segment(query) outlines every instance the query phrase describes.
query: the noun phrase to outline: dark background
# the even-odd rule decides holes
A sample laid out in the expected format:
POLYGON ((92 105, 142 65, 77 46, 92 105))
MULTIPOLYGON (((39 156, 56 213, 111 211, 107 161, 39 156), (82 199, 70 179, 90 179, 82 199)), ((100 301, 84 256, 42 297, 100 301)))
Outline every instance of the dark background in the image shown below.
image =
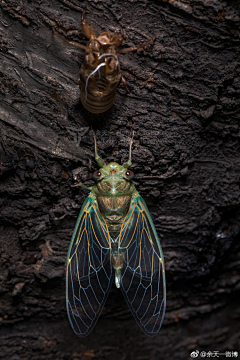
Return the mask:
POLYGON ((88 0, 87 20, 98 33, 116 28, 115 19, 127 34, 126 46, 138 45, 149 40, 156 34, 157 38, 154 47, 120 56, 121 68, 129 88, 127 95, 121 84, 118 88, 114 105, 106 114, 95 116, 88 113, 79 102, 78 72, 84 58, 84 51, 71 46, 52 33, 52 26, 57 25, 60 32, 69 39, 87 44, 81 30, 80 18, 86 2, 76 0, 30 1, 0 0, 0 174, 0 245, 1 249, 0 358, 13 360, 68 359, 99 359, 130 360, 189 359, 191 351, 239 351, 240 328, 239 324, 240 266, 240 195, 239 182, 240 168, 239 147, 240 61, 240 1, 190 0, 133 0, 129 1, 99 0, 88 0), (70 186, 81 181, 87 186, 92 184, 91 175, 97 168, 94 158, 91 125, 96 130, 100 155, 108 161, 123 162, 127 160, 131 131, 135 131, 132 169, 135 174, 135 185, 147 203, 160 237, 166 264, 167 294, 167 307, 164 323, 158 335, 153 338, 148 337, 139 329, 125 303, 121 291, 113 287, 102 314, 93 331, 86 339, 79 339, 73 332, 68 322, 65 306, 65 264, 68 248, 78 213, 88 191, 70 186))

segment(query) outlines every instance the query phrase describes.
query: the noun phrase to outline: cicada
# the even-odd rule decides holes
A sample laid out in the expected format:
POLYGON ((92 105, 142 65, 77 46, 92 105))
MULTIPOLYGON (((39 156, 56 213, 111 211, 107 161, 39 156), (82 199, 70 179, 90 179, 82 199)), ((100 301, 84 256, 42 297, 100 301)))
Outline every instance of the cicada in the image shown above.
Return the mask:
POLYGON ((119 60, 118 58, 119 54, 130 52, 146 46, 154 42, 156 36, 151 40, 137 47, 118 49, 124 39, 124 35, 121 28, 121 33, 115 32, 112 34, 108 32, 103 32, 97 37, 93 29, 93 27, 88 25, 84 18, 86 7, 82 14, 81 25, 83 33, 89 40, 89 42, 87 46, 68 40, 57 32, 54 26, 54 33, 68 43, 74 46, 86 50, 84 63, 80 69, 80 78, 78 82, 80 89, 80 100, 85 108, 92 113, 101 113, 107 111, 112 105, 115 99, 115 95, 116 89, 121 80, 122 80, 126 90, 127 90, 126 82, 121 73, 119 60))
POLYGON ((92 175, 97 182, 90 188, 86 187, 90 192, 82 207, 74 230, 67 257, 66 280, 66 304, 69 320, 74 331, 79 337, 85 337, 91 332, 99 317, 111 288, 113 277, 116 287, 121 289, 127 303, 138 325, 147 335, 152 336, 159 331, 164 317, 166 301, 164 259, 159 239, 149 212, 143 199, 137 191, 132 181, 133 172, 128 169, 131 165, 131 155, 132 141, 131 139, 128 161, 122 165, 112 162, 107 165, 98 154, 96 140, 94 135, 95 147, 95 159, 100 168, 92 175))

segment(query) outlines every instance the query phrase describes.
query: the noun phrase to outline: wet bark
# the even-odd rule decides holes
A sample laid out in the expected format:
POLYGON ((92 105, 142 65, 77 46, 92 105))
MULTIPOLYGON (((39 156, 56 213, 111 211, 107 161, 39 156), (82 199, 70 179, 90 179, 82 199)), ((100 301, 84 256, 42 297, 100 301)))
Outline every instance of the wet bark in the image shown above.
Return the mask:
POLYGON ((128 36, 125 46, 132 46, 150 40, 154 33, 158 36, 152 49, 121 55, 121 69, 128 84, 129 94, 120 85, 113 107, 106 113, 98 116, 89 114, 79 102, 78 72, 84 57, 84 52, 67 44, 52 33, 54 24, 70 40, 87 43, 81 31, 80 19, 85 3, 77 0, 29 1, 0 0, 0 123, 1 135, 0 158, 0 240, 1 256, 0 359, 125 359, 130 360, 189 359, 191 351, 240 351, 239 307, 240 273, 240 248, 239 244, 240 222, 239 155, 240 53, 240 6, 238 1, 190 0, 88 1, 87 19, 97 32, 116 29, 116 19, 128 36), (139 329, 125 303, 121 291, 113 287, 102 314, 92 333, 85 340, 77 339, 68 322, 65 306, 65 264, 67 251, 78 214, 87 192, 70 186, 77 182, 83 182, 87 187, 93 183, 91 175, 97 168, 94 158, 91 125, 96 131, 100 155, 108 161, 123 162, 127 160, 130 135, 135 130, 132 170, 135 174, 135 185, 147 203, 160 238, 165 258, 167 283, 167 309, 164 322, 159 334, 153 338, 146 337, 139 329))

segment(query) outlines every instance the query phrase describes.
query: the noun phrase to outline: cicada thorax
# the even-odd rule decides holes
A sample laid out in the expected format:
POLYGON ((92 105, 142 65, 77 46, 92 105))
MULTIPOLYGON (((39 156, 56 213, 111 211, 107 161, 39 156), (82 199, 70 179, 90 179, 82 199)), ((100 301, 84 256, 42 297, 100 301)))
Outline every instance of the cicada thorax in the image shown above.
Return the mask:
POLYGON ((103 217, 107 225, 108 229, 110 235, 113 240, 117 239, 118 236, 125 218, 130 208, 132 196, 114 196, 110 195, 108 196, 97 196, 97 201, 99 210, 103 217))
POLYGON ((120 67, 117 55, 117 47, 112 42, 110 33, 102 33, 97 39, 94 35, 90 40, 88 45, 88 49, 85 54, 85 60, 80 69, 80 80, 79 84, 80 88, 80 98, 83 105, 87 110, 93 113, 100 113, 104 112, 110 108, 114 102, 116 89, 121 79, 120 67))

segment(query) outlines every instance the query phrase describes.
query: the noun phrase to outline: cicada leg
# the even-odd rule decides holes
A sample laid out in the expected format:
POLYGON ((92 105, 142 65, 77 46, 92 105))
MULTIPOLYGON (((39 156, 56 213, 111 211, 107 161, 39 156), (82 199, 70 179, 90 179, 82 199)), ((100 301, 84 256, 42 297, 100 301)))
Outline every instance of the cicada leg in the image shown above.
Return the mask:
POLYGON ((92 189, 92 187, 88 187, 82 184, 83 183, 77 183, 79 184, 71 185, 71 187, 79 187, 80 186, 86 189, 91 191, 92 189))
POLYGON ((54 34, 55 34, 64 41, 73 46, 86 50, 88 49, 88 47, 84 45, 78 43, 74 41, 70 41, 65 38, 65 37, 59 34, 56 30, 56 26, 54 26, 53 29, 54 34))
POLYGON ((123 49, 120 49, 118 52, 119 54, 135 51, 141 48, 143 48, 147 46, 148 45, 153 44, 156 38, 156 34, 151 40, 140 45, 136 47, 132 47, 123 49))
POLYGON ((121 80, 123 84, 123 86, 126 92, 128 92, 128 88, 126 79, 125 79, 122 75, 121 80))
POLYGON ((94 37, 96 36, 92 26, 93 25, 89 26, 84 18, 87 8, 87 6, 85 6, 85 8, 82 14, 81 21, 81 25, 83 33, 84 34, 86 38, 91 39, 89 38, 94 37))

